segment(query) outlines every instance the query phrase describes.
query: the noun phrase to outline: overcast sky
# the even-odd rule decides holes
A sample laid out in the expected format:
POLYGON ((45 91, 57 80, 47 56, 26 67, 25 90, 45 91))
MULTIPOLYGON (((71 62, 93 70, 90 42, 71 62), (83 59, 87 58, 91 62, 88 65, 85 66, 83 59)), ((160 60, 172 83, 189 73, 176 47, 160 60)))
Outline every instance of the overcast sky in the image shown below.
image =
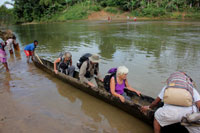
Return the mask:
MULTIPOLYGON (((10 0, 0 0, 0 6, 4 4, 4 2, 8 1, 9 2, 13 2, 10 0)), ((6 7, 11 8, 11 6, 10 5, 6 5, 6 7)))

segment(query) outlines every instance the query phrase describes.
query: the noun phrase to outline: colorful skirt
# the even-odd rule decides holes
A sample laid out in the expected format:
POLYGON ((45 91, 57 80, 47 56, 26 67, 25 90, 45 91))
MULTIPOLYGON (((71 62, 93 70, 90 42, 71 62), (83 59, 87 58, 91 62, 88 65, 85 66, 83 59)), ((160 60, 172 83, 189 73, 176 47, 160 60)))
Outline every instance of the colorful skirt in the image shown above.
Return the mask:
POLYGON ((1 49, 0 50, 0 62, 2 63, 6 63, 7 61, 6 56, 6 52, 1 49))

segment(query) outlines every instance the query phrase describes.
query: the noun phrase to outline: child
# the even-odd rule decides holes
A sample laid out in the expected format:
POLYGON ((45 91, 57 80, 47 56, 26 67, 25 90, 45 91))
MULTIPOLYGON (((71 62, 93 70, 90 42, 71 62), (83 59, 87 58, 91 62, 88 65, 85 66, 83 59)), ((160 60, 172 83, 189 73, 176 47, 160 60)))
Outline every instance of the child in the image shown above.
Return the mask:
POLYGON ((9 70, 7 62, 5 48, 4 50, 5 45, 4 41, 0 38, 0 62, 3 63, 4 67, 5 67, 7 72, 9 72, 9 70))
POLYGON ((29 63, 29 59, 31 55, 33 57, 31 58, 33 61, 34 51, 38 44, 38 41, 36 40, 35 39, 34 43, 28 44, 30 45, 25 46, 24 51, 26 55, 27 59, 27 63, 29 63))
POLYGON ((12 53, 13 55, 13 47, 12 49, 13 45, 12 47, 13 44, 15 48, 18 44, 16 42, 16 37, 14 36, 12 37, 10 37, 6 42, 8 49, 11 55, 12 53))

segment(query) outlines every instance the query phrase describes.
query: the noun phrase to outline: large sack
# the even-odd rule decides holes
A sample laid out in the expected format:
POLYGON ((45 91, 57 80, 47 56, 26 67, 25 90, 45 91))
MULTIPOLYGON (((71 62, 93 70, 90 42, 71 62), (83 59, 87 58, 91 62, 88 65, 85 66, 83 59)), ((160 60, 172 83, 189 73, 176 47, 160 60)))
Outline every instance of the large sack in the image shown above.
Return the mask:
POLYGON ((191 94, 190 93, 190 92, 185 89, 179 88, 167 88, 165 91, 163 101, 164 99, 164 103, 173 105, 184 106, 189 107, 187 106, 192 106, 193 99, 191 94))

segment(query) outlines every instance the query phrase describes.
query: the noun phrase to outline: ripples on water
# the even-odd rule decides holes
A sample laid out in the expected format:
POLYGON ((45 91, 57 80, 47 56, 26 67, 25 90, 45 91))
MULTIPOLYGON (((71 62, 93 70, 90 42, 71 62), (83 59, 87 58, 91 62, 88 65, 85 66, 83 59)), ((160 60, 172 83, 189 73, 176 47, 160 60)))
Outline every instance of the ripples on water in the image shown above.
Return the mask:
MULTIPOLYGON (((16 34, 21 46, 21 59, 14 59, 14 64, 11 58, 9 65, 11 69, 11 79, 7 82, 10 86, 9 88, 16 98, 23 98, 19 101, 24 101, 33 106, 33 109, 38 109, 39 114, 43 114, 53 118, 58 123, 60 118, 63 125, 68 120, 72 121, 71 124, 86 130, 93 130, 98 131, 102 128, 109 131, 141 131, 144 125, 139 128, 136 127, 142 123, 134 121, 133 117, 129 120, 129 115, 121 113, 116 109, 65 84, 42 72, 30 64, 24 67, 25 59, 23 51, 23 47, 27 44, 32 42, 36 39, 40 42, 36 51, 38 55, 43 57, 52 61, 57 58, 61 51, 72 51, 74 66, 81 55, 87 52, 98 53, 101 57, 100 70, 103 76, 109 68, 124 65, 129 68, 128 80, 131 85, 145 94, 156 97, 164 83, 169 74, 175 71, 180 70, 186 71, 196 82, 199 90, 200 82, 199 64, 200 44, 200 22, 159 21, 129 22, 114 22, 108 23, 103 21, 89 22, 71 22, 63 23, 43 24, 16 26, 10 27, 16 34), (119 122, 123 118, 122 122, 129 121, 125 124, 123 124, 119 127, 119 122), (127 124, 131 122, 137 126, 131 128, 132 124, 127 124), (124 116, 119 119, 118 114, 124 116), (96 106, 96 110, 90 106, 96 106), (101 107, 102 106, 108 111, 103 110, 101 107), (13 69, 16 65, 18 69, 13 69), (110 109, 113 113, 109 114, 110 109), (62 99, 60 95, 64 97, 62 99), (39 84, 34 84, 36 82, 39 84), (57 113, 60 115, 55 115, 57 113)), ((144 130, 149 130, 149 127, 145 127, 144 130)))
POLYGON ((200 31, 200 26, 199 22, 190 22, 168 21, 155 21, 133 22, 114 22, 108 23, 104 21, 93 22, 73 22, 65 23, 43 24, 20 26, 16 26, 12 27, 17 34, 23 46, 26 44, 31 42, 35 39, 39 40, 40 44, 37 50, 38 54, 53 61, 58 56, 61 51, 71 51, 73 55, 74 65, 81 55, 87 52, 98 53, 101 57, 101 71, 103 76, 109 68, 121 65, 126 65, 130 70, 129 77, 129 81, 133 87, 134 87, 145 93, 155 97, 164 84, 160 82, 165 81, 169 74, 175 71, 180 70, 186 71, 197 82, 197 86, 200 85, 199 81, 200 77, 199 70, 199 61, 200 41, 199 37, 200 31))

